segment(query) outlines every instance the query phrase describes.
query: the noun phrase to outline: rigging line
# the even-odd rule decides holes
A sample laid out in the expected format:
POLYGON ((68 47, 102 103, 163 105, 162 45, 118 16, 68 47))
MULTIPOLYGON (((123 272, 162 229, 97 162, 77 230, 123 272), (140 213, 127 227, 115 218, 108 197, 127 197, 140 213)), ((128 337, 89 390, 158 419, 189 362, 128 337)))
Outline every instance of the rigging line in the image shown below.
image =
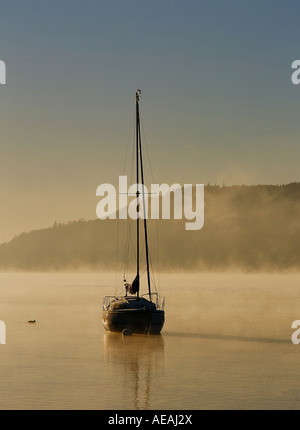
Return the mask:
POLYGON ((132 247, 134 253, 134 247, 132 241, 132 237, 131 230, 132 224, 129 219, 129 221, 127 221, 127 231, 126 236, 124 249, 122 261, 120 270, 124 269, 123 270, 123 280, 127 278, 126 273, 128 269, 130 249, 130 244, 132 247))
MULTIPOLYGON (((160 287, 160 263, 159 242, 158 225, 158 221, 156 218, 155 223, 156 241, 156 260, 158 276, 158 284, 160 287)), ((154 276, 154 272, 152 254, 151 252, 151 269, 153 273, 153 277, 154 276)))
POLYGON ((153 284, 156 290, 156 292, 158 292, 156 288, 157 288, 156 285, 154 277, 151 275, 153 284))
POLYGON ((146 268, 140 275, 141 278, 144 274, 145 272, 146 274, 147 270, 146 268))
POLYGON ((135 252, 134 247, 132 239, 132 231, 131 233, 132 227, 132 222, 129 221, 131 220, 127 220, 127 226, 125 243, 123 253, 122 261, 120 267, 120 272, 123 272, 123 279, 127 278, 126 274, 128 270, 130 257, 130 250, 132 247, 133 253, 134 254, 135 252))
MULTIPOLYGON (((119 249, 119 234, 120 220, 118 215, 117 225, 116 238, 116 251, 115 272, 115 293, 117 288, 118 282, 118 269, 119 249)), ((122 171, 122 177, 124 174, 125 168, 127 161, 128 156, 129 146, 131 140, 131 136, 134 128, 134 112, 133 110, 132 117, 131 126, 130 128, 128 141, 126 147, 125 156, 122 171)))
MULTIPOLYGON (((147 155, 148 161, 150 168, 152 183, 156 183, 153 172, 150 156, 149 154, 147 141, 143 123, 141 116, 140 117, 140 122, 142 127, 143 141, 144 141, 147 155)), ((155 222, 156 232, 156 239, 157 255, 158 275, 158 285, 160 289, 160 267, 159 248, 159 244, 158 225, 158 221, 156 218, 155 222)), ((153 272, 153 267, 152 270, 153 272)))
POLYGON ((143 142, 145 143, 144 147, 145 145, 148 160, 151 176, 152 181, 154 184, 154 176, 151 161, 148 149, 148 146, 145 132, 142 119, 140 116, 140 120, 142 128, 143 142))
POLYGON ((147 272, 148 288, 150 301, 151 303, 151 288, 149 260, 148 251, 148 241, 147 226, 145 204, 144 180, 143 162, 142 157, 141 135, 140 134, 140 120, 138 123, 139 137, 138 144, 139 148, 140 162, 141 177, 142 183, 142 200, 143 204, 144 220, 144 236, 145 240, 146 256, 147 272))
POLYGON ((131 231, 132 227, 132 223, 128 220, 127 219, 126 226, 125 245, 124 245, 122 261, 120 269, 122 271, 123 268, 123 279, 127 278, 126 274, 128 270, 130 249, 130 244, 131 244, 133 249, 132 239, 132 235, 131 231))
POLYGON ((116 241, 116 253, 115 270, 115 293, 116 295, 116 291, 118 282, 117 275, 118 277, 118 261, 119 243, 119 216, 118 218, 117 224, 116 241))
POLYGON ((127 264, 126 263, 126 257, 128 250, 127 252, 128 248, 128 242, 126 239, 125 245, 125 249, 123 253, 122 263, 121 264, 121 268, 125 269, 123 270, 124 278, 126 277, 127 264))
POLYGON ((134 176, 135 172, 134 173, 135 161, 135 134, 134 132, 134 136, 132 144, 131 162, 130 167, 130 171, 129 169, 130 175, 130 183, 134 182, 133 181, 134 176))
POLYGON ((155 279, 153 267, 151 255, 149 255, 151 270, 151 277, 153 282, 154 288, 155 286, 155 291, 158 293, 155 279))
MULTIPOLYGON (((127 255, 129 256, 129 247, 131 244, 131 248, 133 253, 133 255, 136 260, 136 255, 135 246, 133 242, 133 236, 131 233, 129 238, 128 245, 128 251, 127 255)), ((129 262, 129 258, 128 256, 127 263, 127 267, 128 269, 129 262)), ((131 224, 132 226, 132 223, 131 224)))
POLYGON ((160 290, 160 265, 159 248, 159 242, 158 225, 158 220, 155 220, 156 232, 156 236, 157 254, 157 260, 158 278, 158 284, 160 290))
MULTIPOLYGON (((125 244, 123 254, 120 267, 120 273, 123 268, 123 280, 126 276, 126 272, 128 268, 129 260, 127 256, 129 254, 130 238, 132 242, 131 233, 131 223, 127 221, 126 226, 127 227, 126 231, 125 244)), ((122 173, 122 177, 124 174, 126 165, 129 158, 128 155, 129 151, 130 141, 134 141, 135 137, 134 122, 134 111, 133 113, 133 118, 130 133, 130 138, 129 138, 126 150, 126 155, 124 163, 122 173)), ((130 159, 130 166, 129 170, 131 175, 130 180, 132 181, 133 174, 134 154, 135 145, 132 145, 132 151, 130 159)), ((117 255, 117 259, 119 260, 119 255, 117 255)), ((128 211, 128 203, 126 209, 128 211)), ((118 221, 118 229, 119 227, 119 219, 118 221)), ((121 273, 120 275, 121 278, 121 273)))
POLYGON ((134 109, 132 115, 132 119, 129 136, 126 149, 125 158, 122 171, 122 175, 124 175, 129 150, 130 142, 132 142, 132 134, 134 134, 134 122, 135 112, 134 109))
POLYGON ((130 220, 127 224, 127 232, 126 237, 125 248, 123 257, 124 269, 124 275, 125 275, 128 268, 129 254, 130 243, 132 242, 131 227, 131 225, 130 220))
MULTIPOLYGON (((127 261, 125 260, 126 268, 126 270, 128 269, 129 261, 129 249, 131 243, 131 245, 133 250, 133 254, 135 258, 136 256, 135 250, 134 248, 132 236, 132 231, 131 233, 133 222, 132 224, 131 220, 127 220, 126 245, 127 243, 127 245, 124 257, 126 260, 126 256, 128 256, 127 261)), ((130 178, 130 182, 132 182, 134 171, 133 173, 133 169, 135 154, 135 144, 133 144, 132 147, 131 165, 130 172, 131 176, 130 178)), ((127 211, 128 209, 128 204, 127 206, 127 211)))
POLYGON ((130 219, 127 223, 127 231, 125 245, 121 267, 122 268, 124 268, 124 278, 127 278, 126 274, 129 270, 130 254, 131 248, 134 258, 136 257, 133 241, 132 229, 133 223, 130 219))

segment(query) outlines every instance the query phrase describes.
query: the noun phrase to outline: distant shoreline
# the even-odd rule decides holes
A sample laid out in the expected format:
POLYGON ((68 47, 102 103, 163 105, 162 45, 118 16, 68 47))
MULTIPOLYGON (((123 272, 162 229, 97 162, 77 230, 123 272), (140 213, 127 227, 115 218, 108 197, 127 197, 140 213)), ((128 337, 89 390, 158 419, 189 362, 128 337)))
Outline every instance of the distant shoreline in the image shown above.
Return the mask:
MULTIPOLYGON (((150 220, 149 225, 149 235, 151 244, 153 268, 160 271, 196 272, 231 272, 254 273, 295 272, 300 271, 300 182, 285 185, 229 186, 205 186, 204 228, 198 231, 185 231, 182 224, 185 220, 150 220)), ((20 234, 8 242, 0 244, 0 271, 60 272, 69 271, 115 271, 117 260, 119 269, 124 253, 127 228, 126 220, 79 220, 66 223, 56 223, 51 227, 20 234)), ((129 255, 129 268, 134 260, 134 254, 129 255)), ((130 246, 126 252, 131 252, 130 246)))

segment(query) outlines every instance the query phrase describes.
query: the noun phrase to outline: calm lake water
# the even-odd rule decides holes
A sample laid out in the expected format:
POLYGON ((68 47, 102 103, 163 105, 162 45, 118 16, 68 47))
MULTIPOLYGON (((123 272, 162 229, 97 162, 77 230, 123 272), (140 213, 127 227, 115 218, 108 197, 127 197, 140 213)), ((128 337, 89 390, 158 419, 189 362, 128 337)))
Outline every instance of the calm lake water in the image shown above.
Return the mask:
POLYGON ((292 321, 300 319, 300 275, 190 274, 164 274, 160 276, 160 293, 166 297, 166 322, 161 336, 135 336, 122 338, 120 334, 105 334, 101 321, 102 296, 114 293, 115 275, 96 273, 54 274, 2 273, 0 277, 0 319, 6 323, 6 344, 0 345, 0 409, 94 409, 109 410, 132 409, 300 409, 300 346, 291 343, 292 321), (36 324, 27 324, 30 319, 38 320, 36 324))

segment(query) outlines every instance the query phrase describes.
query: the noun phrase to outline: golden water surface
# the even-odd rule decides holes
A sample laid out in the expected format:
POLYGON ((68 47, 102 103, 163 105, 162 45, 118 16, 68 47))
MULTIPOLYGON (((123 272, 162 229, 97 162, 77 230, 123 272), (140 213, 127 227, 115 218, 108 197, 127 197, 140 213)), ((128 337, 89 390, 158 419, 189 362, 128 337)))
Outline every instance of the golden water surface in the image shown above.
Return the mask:
POLYGON ((160 293, 166 297, 166 322, 161 336, 139 336, 123 337, 119 334, 105 333, 101 321, 101 305, 103 296, 114 293, 115 275, 98 273, 27 274, 19 273, 2 273, 0 277, 0 319, 6 323, 6 344, 0 344, 0 409, 7 409, 218 409, 300 409, 300 346, 291 343, 292 321, 300 319, 300 274, 164 274, 160 276, 160 293), (38 322, 32 325, 26 321, 34 319, 38 322))

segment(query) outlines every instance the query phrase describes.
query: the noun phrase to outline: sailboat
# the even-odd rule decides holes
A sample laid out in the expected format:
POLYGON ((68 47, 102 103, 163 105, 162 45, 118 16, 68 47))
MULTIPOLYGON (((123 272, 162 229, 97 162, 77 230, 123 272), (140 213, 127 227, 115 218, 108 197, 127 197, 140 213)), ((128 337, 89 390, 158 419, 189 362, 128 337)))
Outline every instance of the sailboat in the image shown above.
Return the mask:
MULTIPOLYGON (((128 283, 124 278, 124 285, 125 293, 121 296, 106 296, 103 301, 102 321, 105 329, 112 332, 119 332, 131 334, 160 334, 164 324, 165 319, 164 306, 164 298, 161 298, 157 292, 152 291, 151 282, 149 260, 148 237, 146 215, 143 220, 145 249, 148 292, 140 296, 140 219, 137 215, 136 226, 136 275, 132 283, 128 283)), ((144 178, 140 124, 140 115, 139 104, 141 91, 137 89, 135 102, 136 108, 136 180, 137 186, 136 195, 137 207, 139 209, 140 199, 145 212, 144 178), (138 184, 141 178, 142 192, 140 192, 138 184)))

